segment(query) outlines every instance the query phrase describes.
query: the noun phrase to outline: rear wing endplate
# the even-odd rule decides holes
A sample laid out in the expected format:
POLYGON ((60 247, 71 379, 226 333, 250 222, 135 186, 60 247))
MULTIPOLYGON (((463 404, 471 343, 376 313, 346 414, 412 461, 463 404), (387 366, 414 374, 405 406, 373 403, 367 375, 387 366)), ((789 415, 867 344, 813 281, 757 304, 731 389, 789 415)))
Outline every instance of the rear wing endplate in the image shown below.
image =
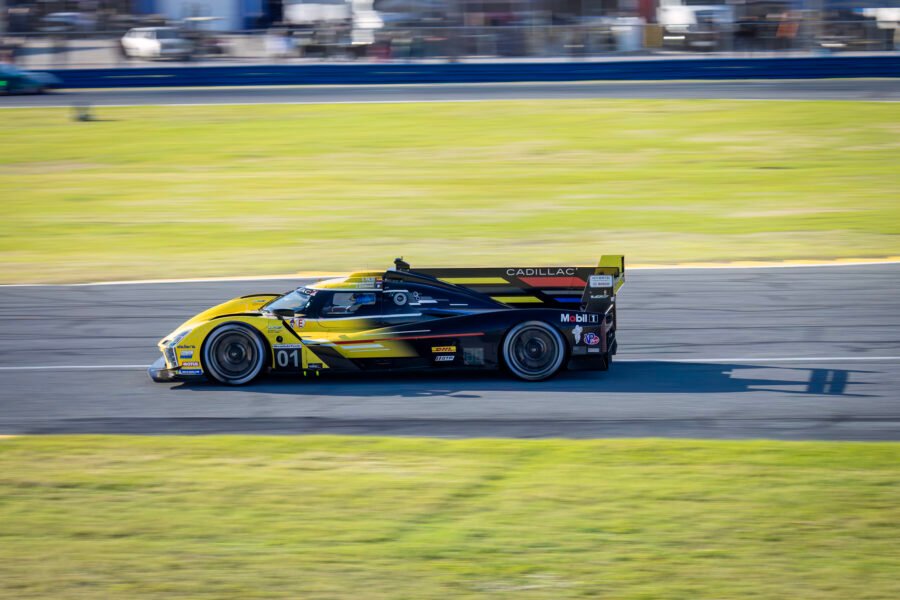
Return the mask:
POLYGON ((624 255, 603 255, 600 260, 592 275, 588 276, 588 283, 583 292, 581 305, 583 311, 604 313, 612 304, 618 291, 624 283, 625 277, 624 255))

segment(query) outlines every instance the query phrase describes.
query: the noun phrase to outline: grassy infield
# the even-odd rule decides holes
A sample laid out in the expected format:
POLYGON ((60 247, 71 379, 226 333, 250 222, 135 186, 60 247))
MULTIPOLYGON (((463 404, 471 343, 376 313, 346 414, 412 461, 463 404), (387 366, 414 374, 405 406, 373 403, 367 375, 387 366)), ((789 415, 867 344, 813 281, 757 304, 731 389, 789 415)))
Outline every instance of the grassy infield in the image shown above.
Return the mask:
POLYGON ((900 126, 896 104, 846 102, 635 101, 631 100, 408 105, 149 108, 97 109, 104 122, 74 123, 65 109, 5 111, 0 115, 0 217, 0 281, 80 281, 96 279, 284 273, 305 269, 382 268, 400 253, 417 265, 588 263, 604 252, 624 252, 630 262, 851 257, 900 254, 900 169, 900 126))
POLYGON ((820 598, 851 599, 900 597, 898 542, 900 488, 897 445, 757 442, 419 440, 415 439, 223 437, 199 438, 41 437, 0 440, 0 596, 17 598, 40 595, 53 598, 183 596, 214 598, 450 598, 492 595, 507 598, 820 598))
MULTIPOLYGON (((102 109, 109 122, 74 124, 60 111, 15 111, 1 117, 0 172, 4 192, 0 225, 0 281, 54 281, 170 275, 206 275, 379 266, 400 252, 419 264, 499 262, 550 263, 590 260, 603 251, 621 251, 639 261, 900 255, 897 153, 899 127, 895 105, 858 103, 592 102, 435 105, 164 109, 102 109)), ((473 597, 744 598, 900 598, 900 473, 898 445, 752 442, 593 441, 455 441, 348 438, 252 438, 28 437, 0 439, 0 597, 143 597, 428 598, 473 597)))

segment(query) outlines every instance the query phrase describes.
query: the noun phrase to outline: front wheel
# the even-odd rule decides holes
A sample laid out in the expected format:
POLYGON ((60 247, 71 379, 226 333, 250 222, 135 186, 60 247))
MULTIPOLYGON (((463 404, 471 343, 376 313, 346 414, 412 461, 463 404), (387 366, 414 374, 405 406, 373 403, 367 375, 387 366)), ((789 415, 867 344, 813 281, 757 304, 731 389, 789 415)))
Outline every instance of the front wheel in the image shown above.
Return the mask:
POLYGON ((509 370, 518 378, 529 381, 539 381, 551 377, 561 369, 566 354, 565 343, 559 331, 550 325, 539 321, 531 321, 518 324, 512 328, 506 337, 502 346, 503 360, 509 370))
POLYGON ((203 365, 207 373, 216 380, 227 385, 240 385, 250 382, 260 374, 264 367, 266 352, 265 346, 259 335, 249 327, 234 323, 228 323, 214 330, 208 337, 204 345, 202 355, 203 365))

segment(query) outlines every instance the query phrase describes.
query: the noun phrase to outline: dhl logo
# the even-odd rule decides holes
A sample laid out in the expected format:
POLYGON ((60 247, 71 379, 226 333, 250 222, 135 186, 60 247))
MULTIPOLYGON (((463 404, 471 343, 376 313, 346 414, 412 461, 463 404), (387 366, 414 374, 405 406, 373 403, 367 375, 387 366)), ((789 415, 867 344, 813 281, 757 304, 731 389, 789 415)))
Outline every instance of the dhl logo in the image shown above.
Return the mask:
POLYGON ((456 353, 456 346, 437 346, 432 348, 432 353, 456 353))

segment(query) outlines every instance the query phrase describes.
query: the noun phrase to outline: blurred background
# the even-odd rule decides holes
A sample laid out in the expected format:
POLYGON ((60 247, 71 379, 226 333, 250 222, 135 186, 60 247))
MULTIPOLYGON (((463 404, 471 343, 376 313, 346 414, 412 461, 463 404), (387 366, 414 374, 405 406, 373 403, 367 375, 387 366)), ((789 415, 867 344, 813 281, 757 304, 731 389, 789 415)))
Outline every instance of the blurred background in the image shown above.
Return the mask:
POLYGON ((202 61, 225 64, 243 61, 464 61, 529 58, 561 59, 658 54, 719 54, 883 52, 897 49, 900 10, 894 0, 241 0, 0 0, 0 60, 28 68, 53 68, 142 64, 157 60, 202 61))

